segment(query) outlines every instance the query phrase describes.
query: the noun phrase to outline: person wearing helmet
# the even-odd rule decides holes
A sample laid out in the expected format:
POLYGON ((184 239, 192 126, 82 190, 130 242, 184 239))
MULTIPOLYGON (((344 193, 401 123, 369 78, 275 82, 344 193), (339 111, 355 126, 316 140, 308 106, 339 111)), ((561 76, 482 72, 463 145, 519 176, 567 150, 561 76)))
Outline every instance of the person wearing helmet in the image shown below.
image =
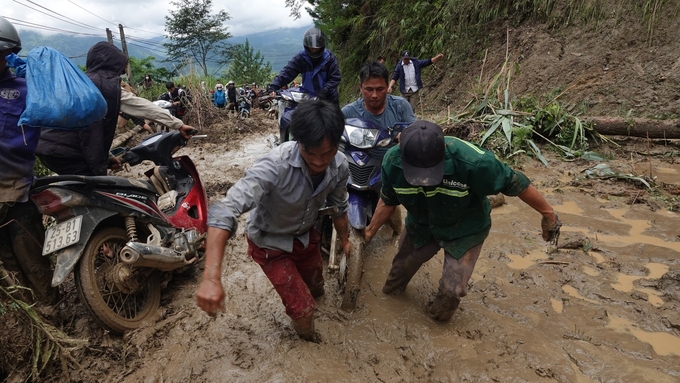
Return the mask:
POLYGON ((326 37, 319 28, 313 27, 306 31, 303 38, 303 43, 304 49, 295 55, 274 79, 270 85, 270 89, 274 90, 278 90, 291 82, 300 74, 302 75, 302 87, 311 92, 319 98, 333 102, 338 103, 338 93, 337 88, 341 80, 341 76, 337 59, 333 53, 326 48, 326 37))
MULTIPOLYGON (((27 87, 25 79, 16 77, 8 67, 7 56, 18 53, 22 48, 19 36, 15 28, 7 19, 0 17, 0 128, 2 132, 0 143, 0 191, 0 261, 5 269, 16 273, 19 284, 31 288, 38 301, 45 304, 55 304, 58 300, 58 290, 51 287, 51 268, 49 257, 42 257, 42 245, 44 241, 44 229, 41 216, 33 202, 29 200, 29 189, 34 178, 35 151, 40 135, 40 128, 17 124, 19 119, 26 106, 27 87)), ((30 301, 31 297, 23 297, 30 301)))

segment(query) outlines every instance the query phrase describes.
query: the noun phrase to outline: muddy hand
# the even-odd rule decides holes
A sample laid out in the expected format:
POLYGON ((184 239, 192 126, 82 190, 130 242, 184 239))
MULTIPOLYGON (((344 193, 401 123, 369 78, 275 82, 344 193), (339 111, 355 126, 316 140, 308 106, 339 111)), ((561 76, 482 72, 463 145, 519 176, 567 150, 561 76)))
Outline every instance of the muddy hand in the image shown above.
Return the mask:
POLYGON ((224 302, 225 296, 221 281, 209 278, 204 278, 196 293, 197 305, 210 316, 216 316, 218 310, 224 312, 225 312, 224 302))
POLYGON ((542 234, 543 239, 553 245, 557 246, 560 233, 560 229, 562 225, 561 221, 559 219, 557 214, 554 214, 555 222, 550 222, 549 218, 543 217, 541 222, 542 234))

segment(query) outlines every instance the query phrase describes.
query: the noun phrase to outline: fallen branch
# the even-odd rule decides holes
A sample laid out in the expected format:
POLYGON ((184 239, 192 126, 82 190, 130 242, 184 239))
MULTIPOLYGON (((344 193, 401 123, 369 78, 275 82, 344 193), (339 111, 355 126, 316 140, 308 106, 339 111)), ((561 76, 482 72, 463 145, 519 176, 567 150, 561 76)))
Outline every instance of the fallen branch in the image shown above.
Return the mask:
POLYGON ((569 265, 570 263, 571 262, 557 261, 541 261, 543 262, 539 262, 539 264, 547 264, 564 265, 569 265))
POLYGON ((636 118, 600 117, 582 117, 581 120, 585 123, 592 123, 595 129, 599 134, 606 135, 612 135, 629 136, 656 139, 680 139, 680 120, 663 120, 636 118))
POLYGON ((115 137, 112 143, 111 148, 113 148, 123 146, 135 135, 142 131, 142 127, 138 125, 132 129, 115 137))

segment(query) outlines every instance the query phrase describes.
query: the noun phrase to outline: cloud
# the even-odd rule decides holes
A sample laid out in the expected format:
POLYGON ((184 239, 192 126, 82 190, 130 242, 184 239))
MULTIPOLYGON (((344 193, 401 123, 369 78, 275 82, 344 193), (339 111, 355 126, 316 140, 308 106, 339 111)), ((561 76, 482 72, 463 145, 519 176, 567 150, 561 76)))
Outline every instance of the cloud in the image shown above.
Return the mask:
MULTIPOLYGON (((105 35, 105 29, 108 28, 117 33, 119 23, 124 25, 126 33, 143 38, 148 38, 164 34, 165 16, 170 15, 169 10, 176 8, 167 0, 120 0, 113 2, 109 0, 32 0, 32 4, 25 0, 4 0, 0 15, 7 17, 20 29, 26 29, 50 34, 56 31, 36 28, 40 26, 81 33, 89 33, 105 35)), ((295 20, 289 16, 290 10, 286 8, 284 0, 252 0, 244 1, 222 0, 213 0, 213 13, 223 9, 232 17, 226 24, 231 35, 238 36, 285 27, 301 27, 312 24, 312 18, 303 11, 300 19, 295 20)))

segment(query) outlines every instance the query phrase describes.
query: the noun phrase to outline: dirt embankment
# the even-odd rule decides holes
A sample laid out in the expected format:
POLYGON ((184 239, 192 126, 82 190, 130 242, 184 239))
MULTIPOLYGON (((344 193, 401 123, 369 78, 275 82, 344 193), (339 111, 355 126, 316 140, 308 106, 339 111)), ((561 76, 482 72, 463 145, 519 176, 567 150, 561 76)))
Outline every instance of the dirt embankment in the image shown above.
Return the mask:
POLYGON ((485 87, 493 76, 498 75, 507 55, 508 65, 516 64, 510 86, 511 100, 525 96, 542 97, 546 102, 555 98, 574 115, 649 118, 680 118, 680 17, 673 13, 657 14, 652 32, 648 30, 648 22, 641 22, 639 14, 626 14, 585 27, 575 24, 565 29, 553 30, 543 24, 528 22, 516 28, 500 24, 490 32, 491 47, 485 52, 479 52, 476 58, 464 63, 459 63, 455 57, 441 61, 423 71, 428 80, 423 91, 424 108, 435 114, 441 114, 449 104, 453 113, 459 112, 479 91, 479 86, 485 87))

